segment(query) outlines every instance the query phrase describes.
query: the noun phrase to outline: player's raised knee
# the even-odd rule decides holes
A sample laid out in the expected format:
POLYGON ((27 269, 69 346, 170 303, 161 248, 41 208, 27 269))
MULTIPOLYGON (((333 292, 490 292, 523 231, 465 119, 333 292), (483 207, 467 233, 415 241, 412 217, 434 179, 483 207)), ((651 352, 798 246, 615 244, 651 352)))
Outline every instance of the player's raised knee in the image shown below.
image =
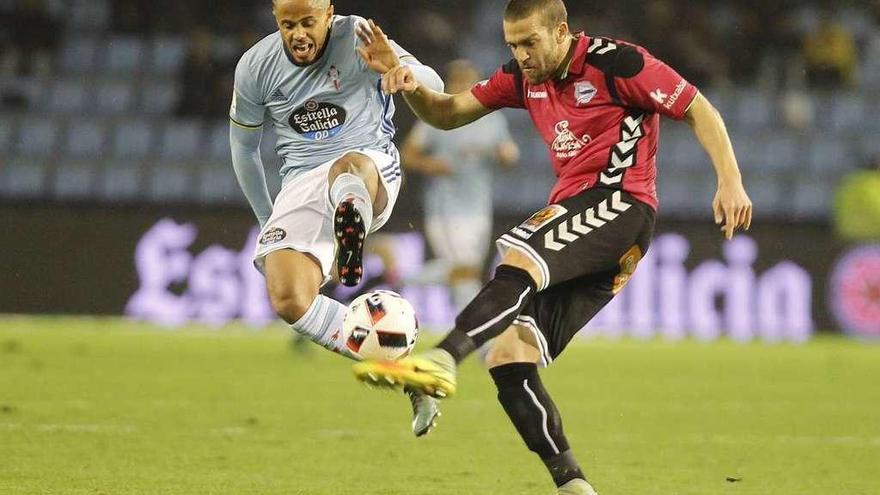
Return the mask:
POLYGON ((356 175, 365 179, 370 175, 375 175, 376 171, 371 159, 366 156, 359 153, 353 153, 349 152, 339 158, 331 165, 330 172, 330 176, 331 180, 337 176, 344 173, 348 173, 356 175))

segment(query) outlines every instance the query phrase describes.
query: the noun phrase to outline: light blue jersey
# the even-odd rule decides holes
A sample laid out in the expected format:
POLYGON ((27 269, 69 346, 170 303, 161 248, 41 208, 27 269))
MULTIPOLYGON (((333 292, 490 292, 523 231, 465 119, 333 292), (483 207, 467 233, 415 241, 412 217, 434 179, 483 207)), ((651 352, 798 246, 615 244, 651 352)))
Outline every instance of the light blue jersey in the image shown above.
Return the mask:
POLYGON ((425 210, 428 215, 451 218, 468 216, 492 217, 492 182, 493 166, 496 162, 497 150, 502 143, 512 141, 506 120, 501 112, 493 112, 470 124, 450 131, 442 131, 419 122, 413 130, 417 142, 421 143, 426 153, 444 160, 452 169, 451 175, 431 177, 426 185, 425 196, 425 210))
MULTIPOLYGON (((315 168, 349 150, 367 148, 393 155, 397 153, 392 142, 395 132, 392 120, 395 110, 393 100, 381 91, 380 76, 366 65, 355 49, 361 44, 356 34, 356 25, 367 22, 359 16, 334 16, 330 33, 322 51, 313 63, 303 66, 294 63, 285 48, 279 32, 273 33, 256 44, 241 57, 235 72, 235 89, 229 117, 239 126, 257 129, 263 126, 266 114, 271 119, 278 137, 275 149, 282 162, 280 171, 285 183, 297 174, 315 168)), ((410 55, 392 41, 393 48, 401 58, 410 55)))

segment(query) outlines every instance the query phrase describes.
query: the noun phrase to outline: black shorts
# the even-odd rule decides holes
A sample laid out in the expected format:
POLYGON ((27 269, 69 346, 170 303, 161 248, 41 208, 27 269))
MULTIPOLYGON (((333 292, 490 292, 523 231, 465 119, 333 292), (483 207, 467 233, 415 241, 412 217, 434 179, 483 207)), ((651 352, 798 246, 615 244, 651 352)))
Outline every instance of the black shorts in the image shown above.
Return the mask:
POLYGON ((498 250, 516 249, 536 263, 542 274, 537 294, 515 320, 515 324, 529 329, 535 336, 542 354, 542 364, 547 365, 560 354, 578 331, 624 287, 647 250, 654 230, 655 214, 652 208, 619 189, 594 188, 540 210, 523 223, 504 234, 497 240, 498 250))

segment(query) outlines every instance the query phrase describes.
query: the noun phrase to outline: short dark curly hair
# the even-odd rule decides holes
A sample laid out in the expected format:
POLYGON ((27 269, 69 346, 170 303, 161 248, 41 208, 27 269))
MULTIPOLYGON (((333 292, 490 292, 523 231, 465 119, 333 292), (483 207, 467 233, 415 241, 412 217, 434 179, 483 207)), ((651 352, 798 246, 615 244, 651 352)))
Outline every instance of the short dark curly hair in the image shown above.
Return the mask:
POLYGON ((509 0, 505 9, 504 19, 508 21, 513 21, 525 18, 536 12, 543 13, 544 24, 548 27, 554 27, 563 22, 567 22, 568 15, 566 7, 562 0, 509 0))

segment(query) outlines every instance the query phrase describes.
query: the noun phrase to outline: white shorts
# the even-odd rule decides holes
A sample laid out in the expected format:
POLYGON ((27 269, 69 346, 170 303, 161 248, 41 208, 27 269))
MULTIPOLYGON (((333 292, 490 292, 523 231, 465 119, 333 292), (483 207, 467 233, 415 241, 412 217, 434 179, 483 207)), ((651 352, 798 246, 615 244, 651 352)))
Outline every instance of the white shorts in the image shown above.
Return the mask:
POLYGON ((284 185, 275 200, 272 214, 259 235, 254 258, 254 265, 264 273, 265 257, 271 252, 288 249, 311 255, 318 260, 325 279, 329 278, 335 255, 335 244, 333 232, 333 213, 335 206, 330 203, 329 194, 328 174, 333 163, 347 153, 354 152, 364 155, 371 159, 376 167, 387 196, 387 204, 384 210, 374 218, 370 232, 375 232, 386 223, 392 212, 400 191, 401 177, 399 156, 395 148, 390 155, 373 149, 359 149, 345 151, 335 158, 294 178, 284 185))
POLYGON ((491 243, 491 234, 492 218, 488 216, 457 216, 451 217, 428 215, 425 220, 425 226, 426 236, 431 247, 437 257, 452 266, 468 266, 481 268, 487 251, 491 243))

